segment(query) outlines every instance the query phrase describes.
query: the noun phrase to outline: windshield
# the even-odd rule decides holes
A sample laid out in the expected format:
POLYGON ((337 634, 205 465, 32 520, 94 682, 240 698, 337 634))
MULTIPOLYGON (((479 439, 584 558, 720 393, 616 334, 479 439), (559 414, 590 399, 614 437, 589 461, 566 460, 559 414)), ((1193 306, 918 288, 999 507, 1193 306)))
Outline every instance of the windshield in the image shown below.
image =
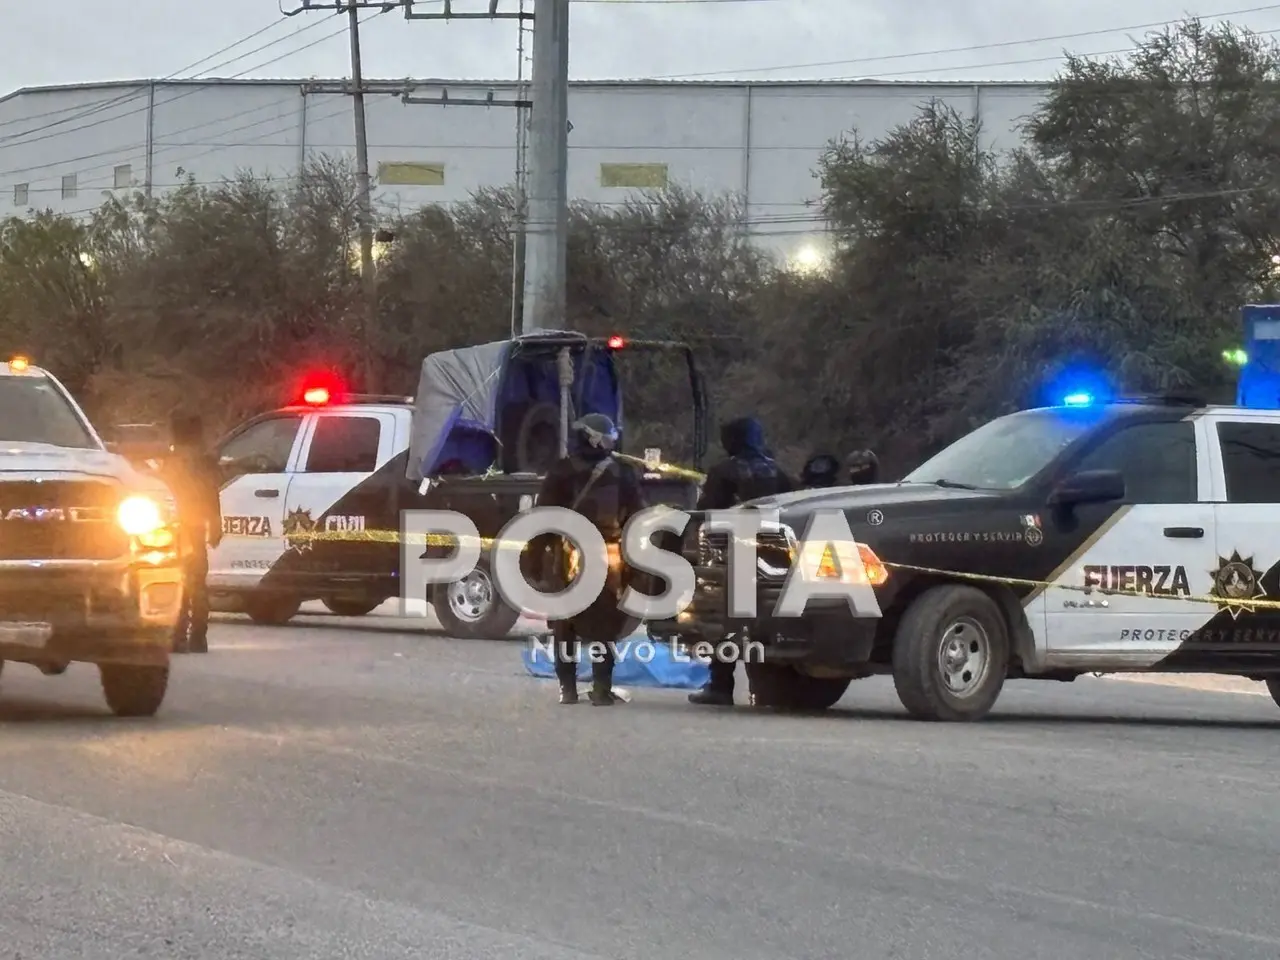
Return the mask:
POLYGON ((904 482, 936 483, 981 489, 1009 490, 1021 486, 1049 465, 1066 447, 1096 426, 1099 416, 1098 410, 1041 409, 1017 413, 994 420, 956 441, 905 477, 904 482))
POLYGON ((28 376, 3 376, 0 382, 0 442, 39 443, 69 448, 92 449, 98 446, 85 424, 62 392, 50 381, 42 377, 28 376))

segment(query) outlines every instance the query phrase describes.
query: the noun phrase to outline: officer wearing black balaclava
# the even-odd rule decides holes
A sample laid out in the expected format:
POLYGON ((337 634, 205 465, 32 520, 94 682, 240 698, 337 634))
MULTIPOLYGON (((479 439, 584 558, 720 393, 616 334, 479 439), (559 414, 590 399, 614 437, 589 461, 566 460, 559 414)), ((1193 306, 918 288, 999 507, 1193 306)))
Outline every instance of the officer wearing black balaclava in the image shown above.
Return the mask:
POLYGON ((822 488, 838 486, 840 478, 840 465, 834 456, 827 454, 816 454, 806 462, 801 472, 800 483, 802 488, 822 488))
POLYGON ((864 485, 875 484, 879 482, 879 462, 874 452, 868 449, 861 449, 850 453, 843 464, 847 483, 851 485, 864 485))
MULTIPOLYGON (((752 500, 792 491, 796 485, 767 452, 762 424, 755 418, 745 417, 726 422, 721 428, 721 442, 727 456, 708 471, 696 509, 701 510, 727 509, 752 500)), ((700 705, 733 706, 736 663, 732 661, 723 662, 713 656, 710 665, 710 680, 703 689, 690 695, 689 702, 700 705)))
POLYGON ((209 547, 215 547, 221 542, 222 534, 218 469, 215 461, 205 448, 202 419, 198 416, 175 415, 171 421, 172 454, 163 463, 162 477, 174 495, 182 538, 185 571, 183 604, 174 635, 174 652, 208 652, 207 635, 209 616, 207 585, 209 547))
MULTIPOLYGON (((630 618, 618 608, 627 584, 627 570, 621 559, 622 534, 627 521, 644 507, 639 473, 631 464, 613 456, 620 436, 611 418, 601 414, 587 414, 573 424, 570 439, 570 455, 558 461, 546 475, 538 496, 537 505, 568 508, 583 515, 595 526, 611 549, 610 569, 604 590, 590 607, 569 620, 551 622, 556 650, 556 674, 560 688, 560 703, 578 703, 576 671, 580 642, 604 645, 619 640, 628 627, 630 618)), ((588 698, 593 705, 607 706, 620 701, 612 691, 613 655, 607 646, 592 661, 593 684, 588 698)), ((545 555, 551 565, 546 579, 565 589, 571 580, 566 540, 560 537, 545 555)), ((587 557, 578 562, 591 562, 587 557)))

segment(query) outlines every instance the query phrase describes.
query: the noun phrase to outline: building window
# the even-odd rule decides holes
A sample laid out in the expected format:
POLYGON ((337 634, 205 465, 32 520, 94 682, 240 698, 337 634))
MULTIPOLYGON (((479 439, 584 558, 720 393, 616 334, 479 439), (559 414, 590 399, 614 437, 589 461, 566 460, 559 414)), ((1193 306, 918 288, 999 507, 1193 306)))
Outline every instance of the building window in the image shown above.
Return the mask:
POLYGON ((74 174, 62 176, 61 185, 61 195, 64 200, 76 198, 78 192, 77 181, 77 176, 74 174))
POLYGON ((19 207, 26 207, 29 203, 29 185, 26 183, 15 184, 13 191, 13 205, 19 207))
POLYGON ((114 189, 125 189, 133 186, 132 169, 131 164, 124 164, 115 166, 114 171, 114 189))
POLYGON ((445 186, 445 165, 441 163, 397 162, 382 162, 378 164, 377 177, 379 185, 445 186))
POLYGON ((662 189, 668 186, 668 169, 666 164, 658 163, 602 163, 600 169, 600 183, 602 187, 615 188, 662 189))

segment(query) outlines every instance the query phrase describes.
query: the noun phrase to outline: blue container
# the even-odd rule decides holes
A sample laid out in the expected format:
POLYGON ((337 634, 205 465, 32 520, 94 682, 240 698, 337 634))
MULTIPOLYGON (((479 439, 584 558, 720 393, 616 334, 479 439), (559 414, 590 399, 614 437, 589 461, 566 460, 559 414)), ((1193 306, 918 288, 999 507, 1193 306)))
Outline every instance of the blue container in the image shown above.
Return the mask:
POLYGON ((1257 409, 1280 409, 1280 305, 1247 305, 1243 309, 1245 363, 1241 369, 1238 383, 1237 404, 1242 407, 1257 409))

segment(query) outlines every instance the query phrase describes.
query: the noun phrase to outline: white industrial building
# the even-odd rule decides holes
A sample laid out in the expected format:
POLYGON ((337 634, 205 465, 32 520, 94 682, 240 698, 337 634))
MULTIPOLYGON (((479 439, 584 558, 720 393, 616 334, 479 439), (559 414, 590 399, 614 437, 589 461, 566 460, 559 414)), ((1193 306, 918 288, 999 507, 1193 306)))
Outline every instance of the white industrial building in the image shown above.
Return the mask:
MULTIPOLYGON (((872 140, 913 117, 920 105, 936 98, 980 119, 990 146, 1003 151, 1021 142, 1021 124, 1046 94, 1045 84, 1021 83, 591 81, 570 84, 569 197, 613 205, 640 191, 671 183, 715 193, 732 192, 745 199, 751 232, 784 256, 821 241, 815 169, 826 144, 851 129, 872 140)), ((35 209, 86 215, 110 196, 140 191, 158 194, 187 180, 213 185, 242 171, 286 181, 317 154, 354 155, 352 104, 340 81, 200 79, 120 82, 22 89, 0 100, 0 214, 26 215, 35 209)), ((379 208, 391 212, 464 199, 478 187, 509 185, 516 176, 518 111, 502 106, 407 104, 396 91, 367 97, 369 156, 379 208)), ((410 81, 416 97, 515 100, 522 93, 513 82, 410 81)), ((407 81, 376 83, 377 90, 402 91, 407 81)))

